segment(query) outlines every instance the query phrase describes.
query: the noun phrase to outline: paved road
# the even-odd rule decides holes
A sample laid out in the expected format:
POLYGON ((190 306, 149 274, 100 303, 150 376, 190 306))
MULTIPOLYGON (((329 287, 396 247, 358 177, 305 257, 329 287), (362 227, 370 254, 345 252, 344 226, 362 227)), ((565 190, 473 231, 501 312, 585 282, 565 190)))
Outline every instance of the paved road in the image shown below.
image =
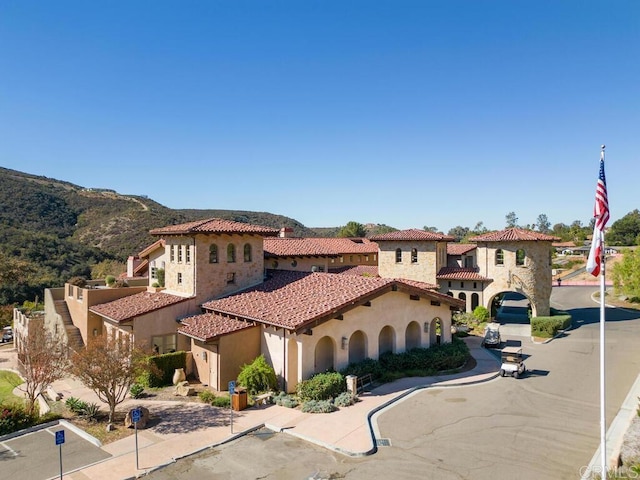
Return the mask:
MULTIPOLYGON (((541 479, 578 479, 580 467, 587 464, 598 446, 599 434, 598 306, 589 299, 594 287, 560 287, 553 290, 552 304, 558 308, 571 309, 577 326, 562 338, 543 345, 534 345, 525 337, 507 339, 522 342, 531 374, 523 379, 501 378, 477 386, 427 389, 413 395, 377 417, 379 434, 390 441, 390 447, 383 447, 373 456, 355 459, 342 456, 282 434, 251 436, 179 462, 151 475, 152 479, 167 480, 192 478, 213 479, 249 478, 316 479, 343 478, 354 480, 374 478, 414 479, 541 479)), ((635 347, 640 339, 640 320, 638 314, 608 308, 607 313, 608 423, 612 420, 640 370, 640 350, 635 347)))

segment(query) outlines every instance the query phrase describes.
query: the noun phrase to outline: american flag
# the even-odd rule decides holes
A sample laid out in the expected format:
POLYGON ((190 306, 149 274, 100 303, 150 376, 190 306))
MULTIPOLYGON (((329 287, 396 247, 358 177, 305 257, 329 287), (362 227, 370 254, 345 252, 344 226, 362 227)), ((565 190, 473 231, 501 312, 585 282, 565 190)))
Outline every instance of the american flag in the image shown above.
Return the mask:
POLYGON ((596 187, 594 214, 595 221, 592 242, 586 268, 588 272, 597 277, 601 272, 602 251, 604 240, 604 230, 610 216, 604 166, 604 149, 601 153, 599 176, 596 187))

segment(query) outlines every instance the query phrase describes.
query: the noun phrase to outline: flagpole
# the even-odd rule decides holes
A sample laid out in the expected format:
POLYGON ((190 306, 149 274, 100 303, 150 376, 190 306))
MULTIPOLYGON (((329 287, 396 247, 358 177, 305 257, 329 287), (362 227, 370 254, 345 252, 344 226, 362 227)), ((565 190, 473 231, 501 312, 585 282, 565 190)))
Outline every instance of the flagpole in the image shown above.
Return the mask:
MULTIPOLYGON (((606 435, 606 394, 605 369, 605 274, 606 270, 605 259, 605 238, 604 227, 600 233, 601 237, 601 251, 600 290, 600 400, 601 450, 602 478, 606 479, 608 475, 607 462, 606 435)), ((605 151, 605 145, 601 145, 601 161, 604 161, 605 151)), ((593 237, 592 242, 597 241, 593 237)))

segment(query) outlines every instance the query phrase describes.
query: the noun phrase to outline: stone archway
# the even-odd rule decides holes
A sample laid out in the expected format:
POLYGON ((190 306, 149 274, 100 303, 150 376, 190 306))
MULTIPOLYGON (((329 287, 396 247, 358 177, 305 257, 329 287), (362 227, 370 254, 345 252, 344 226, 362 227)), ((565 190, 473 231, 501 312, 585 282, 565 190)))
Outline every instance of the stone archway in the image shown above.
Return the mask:
POLYGON ((330 336, 326 336, 321 338, 316 345, 314 359, 314 373, 322 373, 334 369, 335 361, 335 345, 333 340, 330 336))
POLYGON ((419 323, 415 321, 411 321, 407 326, 405 333, 405 350, 408 350, 421 347, 421 331, 419 323))
POLYGON ((436 317, 431 320, 429 328, 429 338, 430 346, 440 344, 441 342, 443 331, 442 333, 443 321, 438 317, 436 317))
POLYGON ((379 334, 378 343, 378 354, 379 356, 384 353, 391 352, 393 353, 395 349, 395 332, 392 327, 387 325, 388 326, 383 327, 379 334))
POLYGON ((362 361, 367 358, 367 348, 366 335, 360 329, 352 334, 349 340, 348 349, 348 353, 349 363, 356 363, 362 361))

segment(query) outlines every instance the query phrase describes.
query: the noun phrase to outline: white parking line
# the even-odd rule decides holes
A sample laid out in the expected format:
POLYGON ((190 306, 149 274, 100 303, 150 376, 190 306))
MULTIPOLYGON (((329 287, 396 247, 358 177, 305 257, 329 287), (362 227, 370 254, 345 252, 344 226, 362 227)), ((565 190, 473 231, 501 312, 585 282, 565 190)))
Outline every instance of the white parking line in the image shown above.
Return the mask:
POLYGON ((1 446, 11 453, 14 457, 18 457, 19 454, 5 443, 6 442, 0 442, 0 446, 1 446))

